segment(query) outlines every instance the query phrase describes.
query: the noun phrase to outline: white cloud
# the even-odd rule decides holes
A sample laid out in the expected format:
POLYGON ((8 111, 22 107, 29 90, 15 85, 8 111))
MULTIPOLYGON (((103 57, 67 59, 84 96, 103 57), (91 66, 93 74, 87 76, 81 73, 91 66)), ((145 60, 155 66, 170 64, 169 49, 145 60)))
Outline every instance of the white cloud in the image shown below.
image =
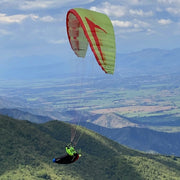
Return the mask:
POLYGON ((149 5, 154 3, 154 1, 146 0, 113 0, 109 1, 112 3, 121 4, 128 6, 137 6, 135 7, 139 6, 142 6, 149 5))
POLYGON ((116 4, 118 1, 114 4, 107 2, 105 2, 98 6, 94 6, 89 9, 92 10, 107 14, 107 15, 115 18, 120 17, 130 18, 130 16, 148 17, 150 17, 154 16, 154 14, 153 10, 144 10, 142 6, 138 6, 141 8, 137 9, 137 4, 143 4, 143 1, 138 1, 134 0, 136 1, 128 1, 128 3, 122 3, 123 5, 116 4), (133 4, 136 4, 135 9, 134 8, 133 4), (130 5, 128 4, 129 2, 130 4, 130 5))
POLYGON ((150 27, 149 23, 135 19, 134 22, 134 27, 137 28, 149 28, 150 27))
POLYGON ((8 23, 6 24, 13 23, 20 23, 25 19, 29 16, 21 14, 15 15, 13 15, 9 16, 5 14, 0 14, 0 23, 8 23))
POLYGON ((180 5, 180 0, 158 0, 159 3, 162 3, 172 5, 172 4, 176 5, 180 5))
POLYGON ((112 21, 112 25, 113 24, 115 28, 118 27, 118 31, 121 35, 122 32, 123 34, 126 33, 141 32, 145 32, 149 34, 151 33, 152 35, 153 30, 151 30, 150 24, 149 24, 146 22, 135 19, 131 21, 120 21, 116 20, 112 21))
POLYGON ((162 25, 168 25, 172 23, 173 22, 169 19, 162 19, 158 20, 158 23, 162 25))
POLYGON ((10 35, 12 33, 8 31, 3 29, 0 29, 0 35, 4 35, 2 36, 6 35, 10 35))
POLYGON ((44 22, 54 22, 56 20, 51 16, 43 16, 45 17, 41 17, 40 20, 44 22))
POLYGON ((71 5, 72 7, 75 6, 86 4, 93 2, 95 0, 85 0, 87 1, 81 0, 76 1, 74 0, 0 0, 0 7, 4 7, 3 6, 6 8, 11 7, 11 9, 29 10, 37 10, 44 9, 59 8, 71 5))
POLYGON ((126 28, 131 27, 134 25, 129 21, 123 21, 113 20, 112 22, 113 26, 119 26, 117 27, 126 28))
POLYGON ((96 6, 89 8, 92 10, 107 14, 109 16, 121 17, 124 16, 127 12, 127 11, 126 7, 118 5, 113 5, 108 2, 104 2, 101 6, 102 7, 94 7, 96 6))
POLYGON ((53 44, 64 44, 68 42, 68 40, 66 39, 62 39, 58 40, 50 40, 49 42, 53 44))
POLYGON ((140 0, 129 0, 129 3, 134 4, 139 4, 140 2, 140 0))
POLYGON ((136 16, 140 16, 144 17, 153 16, 153 12, 152 11, 148 11, 146 12, 141 9, 137 10, 136 8, 136 10, 130 9, 129 12, 131 15, 136 16))
POLYGON ((135 6, 140 5, 144 5, 148 3, 150 3, 146 0, 127 0, 125 1, 132 5, 137 5, 135 6))
POLYGON ((165 11, 171 14, 171 15, 178 16, 180 15, 180 0, 158 0, 159 6, 163 8, 160 8, 165 10, 163 11, 165 11))
POLYGON ((21 3, 23 4, 19 4, 20 8, 24 10, 33 9, 44 9, 50 7, 52 7, 54 3, 53 1, 49 1, 45 0, 41 1, 43 0, 35 0, 33 1, 25 1, 21 3))
POLYGON ((27 14, 29 15, 21 14, 12 15, 8 16, 7 14, 0 14, 0 23, 8 24, 15 23, 21 23, 26 19, 30 19, 34 21, 38 21, 39 19, 39 21, 48 22, 54 22, 56 19, 51 16, 45 16, 41 17, 37 15, 33 14, 27 14))
POLYGON ((34 0, 32 1, 24 0, 24 2, 19 3, 20 10, 21 9, 25 10, 42 9, 46 9, 60 7, 66 6, 70 4, 72 5, 77 4, 75 5, 81 4, 85 4, 95 1, 93 0, 89 0, 83 1, 85 0, 79 0, 78 2, 73 0, 34 0))
POLYGON ((180 8, 174 8, 170 7, 166 9, 168 13, 169 12, 171 14, 176 15, 180 15, 180 8))

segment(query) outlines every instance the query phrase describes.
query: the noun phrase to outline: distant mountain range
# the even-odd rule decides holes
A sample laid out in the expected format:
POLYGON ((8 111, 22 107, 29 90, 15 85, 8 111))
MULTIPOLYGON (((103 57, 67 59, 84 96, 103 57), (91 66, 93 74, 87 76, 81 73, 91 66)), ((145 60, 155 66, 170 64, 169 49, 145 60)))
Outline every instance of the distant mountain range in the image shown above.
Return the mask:
POLYGON ((35 115, 28 112, 26 112, 16 109, 12 109, 2 108, 4 109, 0 109, 0 114, 15 118, 15 119, 22 120, 26 120, 36 123, 43 123, 53 120, 52 118, 45 116, 35 115))
POLYGON ((70 165, 60 165, 52 163, 52 159, 65 154, 65 145, 69 142, 71 125, 69 124, 57 121, 51 121, 44 124, 35 124, 28 121, 17 120, 4 116, 0 115, 0 180, 13 179, 13 180, 28 179, 60 179, 87 180, 91 179, 116 180, 125 180, 129 179, 140 180, 150 179, 148 180, 161 179, 165 180, 174 179, 178 179, 180 176, 180 158, 173 156, 165 156, 142 153, 137 151, 132 150, 110 140, 84 128, 78 128, 78 131, 82 133, 82 136, 78 144, 77 148, 81 148, 82 152, 82 157, 76 162, 70 165))
MULTIPOLYGON (((180 140, 179 142, 180 136, 180 132, 178 133, 172 133, 158 132, 147 128, 143 128, 143 126, 136 124, 131 123, 125 119, 122 120, 122 124, 121 125, 125 128, 107 128, 88 122, 83 121, 83 119, 87 119, 90 118, 94 120, 95 121, 101 117, 97 116, 90 117, 90 114, 85 114, 85 118, 81 113, 82 118, 80 124, 78 125, 80 125, 96 132, 102 135, 119 143, 127 146, 134 149, 140 150, 146 152, 158 153, 166 155, 173 155, 180 156, 180 140)), ((30 113, 21 111, 16 109, 0 109, 0 114, 7 115, 10 117, 16 118, 22 120, 28 120, 32 122, 39 123, 47 122, 48 121, 52 120, 52 119, 44 116, 40 116, 34 115, 30 113)), ((79 112, 73 111, 68 111, 63 113, 62 116, 67 118, 68 119, 72 119, 72 116, 77 116, 75 115, 79 112)), ((71 123, 77 123, 75 122, 71 121, 73 122, 71 123)), ((119 124, 120 126, 120 121, 119 124)))
POLYGON ((179 152, 180 146, 180 132, 176 133, 170 133, 160 132, 148 129, 148 128, 129 127, 119 128, 107 128, 95 125, 91 123, 84 122, 79 125, 81 125, 96 132, 124 145, 125 145, 133 149, 135 149, 147 152, 164 154, 165 155, 173 155, 180 156, 180 150, 179 152))
POLYGON ((145 49, 141 51, 127 54, 121 54, 117 55, 116 66, 117 73, 122 76, 125 75, 129 76, 146 75, 164 74, 175 73, 180 73, 180 60, 179 62, 180 56, 180 48, 178 49, 167 50, 159 49, 145 49))
MULTIPOLYGON (((102 75, 101 69, 95 61, 94 56, 93 58, 88 56, 84 60, 72 57, 72 59, 61 59, 61 57, 51 56, 33 56, 27 57, 22 58, 22 57, 1 62, 0 71, 0 77, 4 79, 30 79, 28 80, 38 79, 61 78, 65 76, 73 76, 81 74, 80 69, 81 66, 83 69, 83 63, 87 74, 91 72, 92 70, 89 65, 93 63, 94 70, 93 74, 98 76, 102 75)), ((169 50, 155 49, 146 49, 141 51, 124 54, 116 54, 116 66, 114 75, 123 76, 132 76, 154 74, 180 73, 179 66, 180 68, 180 48, 178 49, 169 50)))

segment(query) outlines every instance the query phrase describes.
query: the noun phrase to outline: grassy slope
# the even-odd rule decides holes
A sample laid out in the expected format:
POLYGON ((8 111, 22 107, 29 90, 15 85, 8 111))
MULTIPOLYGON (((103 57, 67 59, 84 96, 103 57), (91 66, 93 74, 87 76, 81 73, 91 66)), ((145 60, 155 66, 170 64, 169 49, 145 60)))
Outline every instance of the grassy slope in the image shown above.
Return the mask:
POLYGON ((13 179, 13 180, 30 179, 75 179, 122 179, 139 179, 137 180, 146 179, 177 179, 180 175, 180 158, 168 157, 157 155, 153 155, 137 152, 120 145, 110 140, 84 128, 79 129, 84 133, 78 145, 82 150, 83 156, 76 163, 69 165, 58 165, 52 163, 52 158, 64 154, 64 147, 69 141, 70 124, 68 124, 56 121, 52 121, 44 124, 34 124, 27 121, 20 121, 9 118, 6 116, 0 116, 0 180, 13 179))

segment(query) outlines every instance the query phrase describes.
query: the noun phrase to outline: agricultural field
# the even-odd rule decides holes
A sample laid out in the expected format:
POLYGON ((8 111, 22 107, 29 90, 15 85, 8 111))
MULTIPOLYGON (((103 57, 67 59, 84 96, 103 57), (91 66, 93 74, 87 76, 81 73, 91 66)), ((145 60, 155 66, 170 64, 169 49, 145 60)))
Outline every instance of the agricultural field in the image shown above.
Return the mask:
MULTIPOLYGON (((67 78, 50 81, 42 81, 27 83, 29 82, 10 82, 6 84, 2 81, 0 81, 1 86, 0 91, 0 109, 4 106, 11 108, 18 108, 41 115, 46 115, 54 118, 55 119, 65 120, 67 118, 62 116, 62 113, 73 110, 80 111, 84 114, 88 113, 92 115, 107 115, 113 113, 117 115, 128 119, 130 122, 139 124, 148 125, 149 127, 161 130, 164 129, 168 130, 173 129, 173 131, 179 131, 180 123, 180 80, 178 74, 173 74, 171 75, 148 76, 130 77, 121 77, 107 76, 107 78, 102 77, 96 78, 92 77, 76 79, 67 78), (7 99, 5 103, 3 103, 3 99, 7 99)), ((91 117, 87 120, 91 121, 91 117)))

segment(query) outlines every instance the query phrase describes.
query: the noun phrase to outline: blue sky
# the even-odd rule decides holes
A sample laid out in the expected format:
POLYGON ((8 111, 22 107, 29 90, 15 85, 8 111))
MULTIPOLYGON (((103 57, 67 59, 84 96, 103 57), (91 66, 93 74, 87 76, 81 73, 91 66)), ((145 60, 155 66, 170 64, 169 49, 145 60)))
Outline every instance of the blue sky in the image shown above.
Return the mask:
POLYGON ((109 16, 113 24, 115 30, 117 51, 118 53, 122 53, 135 51, 148 48, 152 48, 171 49, 180 47, 180 0, 110 0, 108 1, 100 0, 23 0, 0 0, 0 61, 11 59, 17 57, 21 58, 33 56, 44 56, 49 55, 67 57, 75 57, 68 42, 65 23, 66 19, 66 14, 69 9, 76 7, 81 7, 105 13, 109 16))

